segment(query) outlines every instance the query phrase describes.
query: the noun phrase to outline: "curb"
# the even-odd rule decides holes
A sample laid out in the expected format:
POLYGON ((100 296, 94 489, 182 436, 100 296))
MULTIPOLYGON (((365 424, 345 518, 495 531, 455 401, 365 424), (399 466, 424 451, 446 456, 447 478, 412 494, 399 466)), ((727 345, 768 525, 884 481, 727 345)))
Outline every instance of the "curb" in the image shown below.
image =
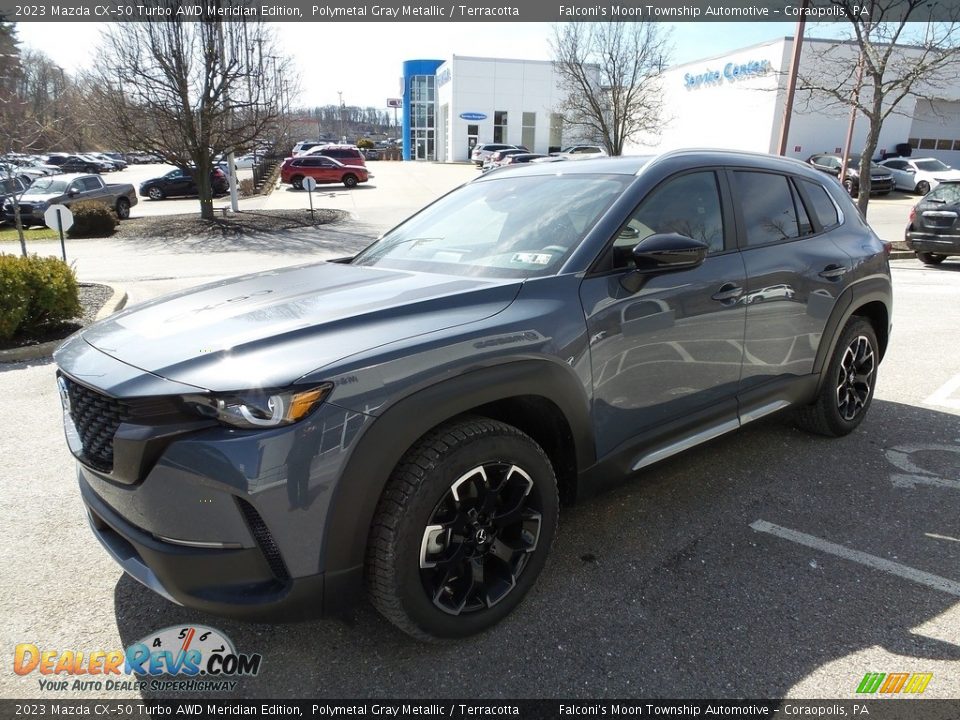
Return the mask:
POLYGON ((903 259, 912 259, 916 258, 916 253, 912 251, 902 251, 894 250, 888 255, 888 259, 892 260, 903 259))
MULTIPOLYGON (((64 340, 55 340, 40 344, 13 349, 0 350, 0 363, 8 363, 47 358, 52 355, 53 352, 64 340)), ((124 307, 128 300, 128 293, 121 288, 107 284, 113 291, 113 294, 96 315, 95 321, 101 320, 118 311, 124 307)))

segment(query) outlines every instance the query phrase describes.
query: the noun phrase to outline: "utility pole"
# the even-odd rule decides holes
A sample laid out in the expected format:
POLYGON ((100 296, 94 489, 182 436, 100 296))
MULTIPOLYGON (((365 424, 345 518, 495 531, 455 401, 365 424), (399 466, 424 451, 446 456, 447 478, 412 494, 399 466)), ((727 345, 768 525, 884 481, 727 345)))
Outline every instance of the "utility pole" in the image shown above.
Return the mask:
POLYGON ((344 107, 342 97, 342 91, 337 91, 339 99, 339 104, 338 108, 339 112, 339 120, 340 134, 341 138, 340 142, 345 142, 344 124, 344 120, 343 113, 344 107))
POLYGON ((805 26, 805 13, 810 0, 802 0, 800 18, 797 24, 790 66, 784 111, 781 126, 778 149, 778 154, 782 156, 786 155, 787 146, 796 90, 798 71, 802 48, 805 26))

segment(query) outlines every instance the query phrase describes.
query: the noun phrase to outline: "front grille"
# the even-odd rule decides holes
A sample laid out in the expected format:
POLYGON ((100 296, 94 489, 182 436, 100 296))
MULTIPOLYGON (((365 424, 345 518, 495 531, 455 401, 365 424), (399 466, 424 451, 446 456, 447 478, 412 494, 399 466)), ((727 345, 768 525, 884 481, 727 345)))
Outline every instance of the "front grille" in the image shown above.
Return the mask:
POLYGON ((70 414, 82 444, 83 451, 81 460, 92 467, 103 472, 111 472, 113 467, 113 444, 114 436, 120 424, 130 417, 130 410, 127 403, 107 396, 64 377, 70 402, 70 414))
POLYGON ((282 582, 288 580, 290 576, 279 550, 269 530, 257 511, 247 502, 238 498, 237 501, 254 538, 275 577, 282 582))

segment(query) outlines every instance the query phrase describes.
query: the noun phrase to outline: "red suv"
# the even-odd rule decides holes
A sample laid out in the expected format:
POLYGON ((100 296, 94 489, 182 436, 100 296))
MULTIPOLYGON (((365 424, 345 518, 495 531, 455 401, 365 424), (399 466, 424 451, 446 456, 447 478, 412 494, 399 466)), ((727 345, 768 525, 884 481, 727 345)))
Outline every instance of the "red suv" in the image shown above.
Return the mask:
POLYGON ((342 183, 348 188, 354 187, 361 182, 367 182, 370 176, 366 167, 359 164, 347 164, 326 156, 317 154, 311 154, 286 159, 281 167, 281 181, 292 185, 296 188, 301 188, 303 179, 307 177, 313 177, 319 184, 330 183, 342 183))
POLYGON ((361 151, 355 146, 347 145, 327 144, 313 147, 294 157, 315 156, 320 155, 334 159, 346 165, 357 165, 365 167, 365 158, 361 151))

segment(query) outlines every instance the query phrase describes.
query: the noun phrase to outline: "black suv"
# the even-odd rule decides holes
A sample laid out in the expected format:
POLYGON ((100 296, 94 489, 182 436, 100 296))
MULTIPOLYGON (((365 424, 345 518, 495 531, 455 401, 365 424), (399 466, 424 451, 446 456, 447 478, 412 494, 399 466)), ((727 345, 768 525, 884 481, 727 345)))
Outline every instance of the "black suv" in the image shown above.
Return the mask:
POLYGON ((910 212, 908 224, 905 231, 905 240, 908 247, 916 252, 918 259, 926 265, 938 265, 951 256, 960 256, 960 181, 941 181, 939 185, 919 201, 910 212))
POLYGON ((443 196, 353 257, 241 277, 132 307, 73 336, 56 352, 67 442, 76 459, 80 491, 96 537, 129 574, 170 601, 212 612, 248 618, 297 618, 351 606, 363 587, 383 616, 416 637, 462 637, 490 627, 520 603, 544 566, 556 532, 561 498, 570 502, 672 455, 789 407, 802 427, 829 437, 850 433, 866 418, 890 332, 891 288, 886 250, 837 183, 796 160, 740 153, 677 151, 657 157, 592 160, 498 169, 443 196))
MULTIPOLYGON (((870 194, 887 195, 895 189, 895 180, 890 170, 872 161, 870 165, 871 187, 870 194)), ((832 154, 818 154, 810 157, 807 162, 818 170, 830 174, 839 179, 842 163, 842 157, 832 154)), ((855 197, 859 194, 860 180, 860 159, 852 156, 848 161, 848 165, 842 181, 843 186, 851 196, 855 197)))
MULTIPOLYGON (((153 200, 160 200, 172 196, 193 196, 199 194, 194 175, 196 170, 189 168, 177 168, 162 176, 145 181, 139 186, 139 194, 144 197, 148 197, 153 200)), ((221 195, 226 193, 229 188, 227 176, 221 168, 213 168, 210 173, 211 187, 214 195, 221 195)))

